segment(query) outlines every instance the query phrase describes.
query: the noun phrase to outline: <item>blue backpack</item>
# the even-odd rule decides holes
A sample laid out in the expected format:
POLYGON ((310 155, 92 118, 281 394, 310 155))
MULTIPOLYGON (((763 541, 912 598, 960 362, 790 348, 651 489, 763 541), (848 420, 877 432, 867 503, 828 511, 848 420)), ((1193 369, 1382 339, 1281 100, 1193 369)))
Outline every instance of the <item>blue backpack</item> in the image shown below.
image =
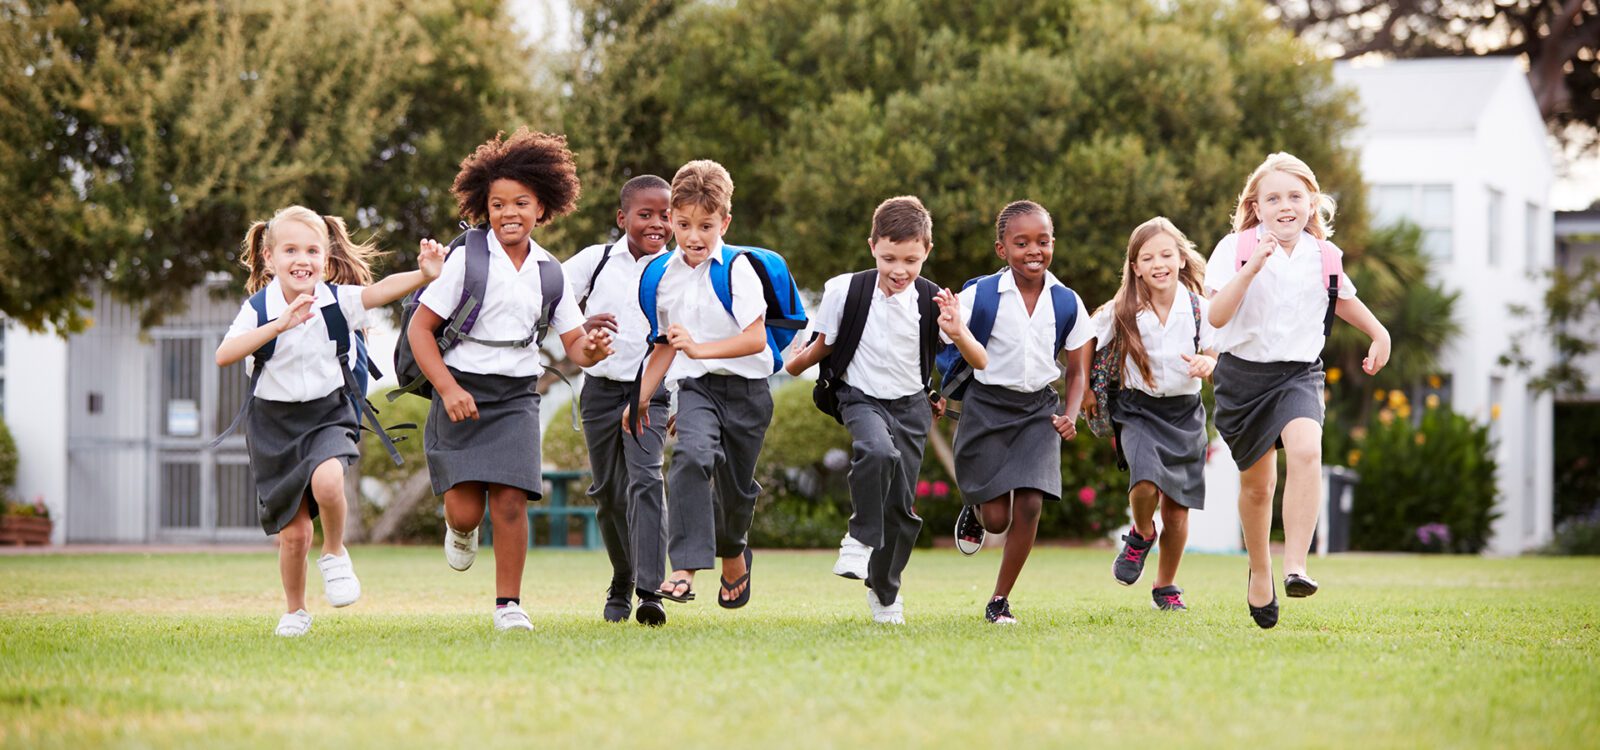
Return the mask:
MULTIPOLYGON (((730 285, 731 264, 741 256, 748 259, 761 283, 766 306, 764 322, 769 349, 774 357, 774 373, 783 366, 782 352, 807 324, 806 314, 786 262, 778 253, 762 248, 724 245, 721 250, 721 262, 713 264, 710 273, 713 290, 724 308, 733 315, 733 303, 730 285)), ((649 341, 656 344, 666 343, 666 337, 660 333, 657 315, 657 294, 659 285, 669 263, 680 251, 675 249, 650 262, 641 275, 639 294, 641 308, 650 325, 649 341)))
MULTIPOLYGON (((1000 297, 999 286, 1003 271, 971 279, 964 283, 962 289, 977 285, 968 327, 978 343, 986 347, 992 333, 1000 297)), ((954 344, 946 344, 937 356, 936 363, 941 376, 940 393, 951 400, 962 400, 972 376, 973 371, 954 344)), ((1054 353, 1058 354, 1064 346, 1068 334, 1075 325, 1079 311, 1072 290, 1062 285, 1048 285, 1055 315, 1056 329, 1054 353)))
MULTIPOLYGON (((359 330, 355 332, 356 354, 354 366, 350 362, 350 329, 338 301, 338 287, 331 283, 326 283, 335 302, 320 308, 329 338, 335 343, 337 356, 345 381, 344 389, 346 398, 357 411, 358 425, 364 417, 371 425, 360 427, 375 433, 396 465, 404 464, 393 442, 378 419, 377 411, 365 397, 370 379, 384 377, 368 354, 365 333, 359 330)), ((249 407, 261 373, 274 353, 277 339, 273 338, 252 354, 253 361, 247 397, 230 425, 209 445, 213 448, 240 426, 249 407)), ((266 288, 253 293, 248 302, 255 312, 258 327, 269 323, 266 301, 266 288)), ((415 429, 415 424, 393 425, 390 429, 415 429)))

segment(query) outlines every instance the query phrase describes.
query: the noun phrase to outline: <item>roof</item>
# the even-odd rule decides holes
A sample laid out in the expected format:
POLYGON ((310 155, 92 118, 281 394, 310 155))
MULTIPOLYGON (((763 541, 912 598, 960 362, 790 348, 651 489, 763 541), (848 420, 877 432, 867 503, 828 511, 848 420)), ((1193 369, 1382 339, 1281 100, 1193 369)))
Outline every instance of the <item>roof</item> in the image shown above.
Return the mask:
POLYGON ((1558 211, 1554 213, 1554 233, 1557 238, 1591 235, 1600 235, 1600 208, 1575 211, 1558 211))
POLYGON ((1356 88, 1361 102, 1364 129, 1372 133, 1449 132, 1469 132, 1475 130, 1483 112, 1506 81, 1523 72, 1518 59, 1506 56, 1367 61, 1338 61, 1334 67, 1335 79, 1339 84, 1356 88))

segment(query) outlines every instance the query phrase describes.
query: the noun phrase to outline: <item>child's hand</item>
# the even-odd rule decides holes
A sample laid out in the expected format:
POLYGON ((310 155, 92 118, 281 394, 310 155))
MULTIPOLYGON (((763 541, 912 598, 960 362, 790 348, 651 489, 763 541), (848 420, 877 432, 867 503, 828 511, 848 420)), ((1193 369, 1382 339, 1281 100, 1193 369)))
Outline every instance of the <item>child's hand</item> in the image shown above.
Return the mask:
MULTIPOLYGON (((637 430, 630 428, 630 416, 635 410, 639 414, 638 429, 642 429, 650 426, 649 411, 648 407, 641 403, 636 405, 626 405, 622 413, 621 422, 623 431, 635 436, 639 434, 637 430)), ((672 423, 669 417, 669 428, 672 423)))
POLYGON ((614 353, 611 346, 612 336, 611 331, 602 328, 588 330, 582 344, 583 352, 595 363, 602 361, 614 353))
POLYGON ((1369 348, 1368 356, 1362 362, 1363 371, 1368 375, 1374 375, 1388 363, 1391 353, 1391 344, 1388 337, 1373 340, 1369 348))
POLYGON ((418 269, 426 280, 430 282, 438 278, 441 272, 446 253, 444 247, 434 239, 423 239, 419 244, 418 269))
POLYGON ((947 401, 944 397, 930 398, 930 405, 932 410, 933 420, 939 420, 944 416, 947 406, 947 401))
POLYGON ((583 325, 585 332, 592 332, 596 330, 606 330, 614 334, 619 330, 615 314, 610 313, 600 313, 588 317, 583 325))
POLYGON ((938 326, 950 339, 955 340, 961 332, 960 306, 957 297, 947 289, 941 289, 935 296, 935 301, 939 308, 938 326))
POLYGON ((1214 369, 1216 362, 1214 358, 1201 354, 1181 354, 1183 360, 1188 363, 1188 376, 1196 378, 1209 378, 1214 369))
POLYGON ((678 324, 671 324, 667 332, 668 344, 674 349, 683 353, 693 359, 698 359, 699 345, 684 327, 678 324))
POLYGON ((1278 241, 1271 233, 1266 233, 1257 246, 1254 252, 1241 271, 1252 275, 1258 273, 1264 266, 1267 260, 1279 247, 1278 241))
POLYGON ((1052 425, 1063 441, 1071 441, 1076 435, 1076 418, 1063 415, 1051 415, 1052 425))
POLYGON ((673 413, 668 419, 666 432, 669 437, 676 437, 676 413, 673 413))
POLYGON ((452 422, 459 422, 468 418, 476 420, 480 417, 473 396, 458 385, 453 390, 442 393, 442 400, 446 408, 447 414, 452 422))
POLYGON ((1087 418, 1092 418, 1098 413, 1099 405, 1093 388, 1085 388, 1081 405, 1082 414, 1087 418))
POLYGON ((282 333, 302 324, 313 317, 312 308, 315 302, 315 296, 308 294, 301 294, 294 300, 277 320, 277 333, 282 333))

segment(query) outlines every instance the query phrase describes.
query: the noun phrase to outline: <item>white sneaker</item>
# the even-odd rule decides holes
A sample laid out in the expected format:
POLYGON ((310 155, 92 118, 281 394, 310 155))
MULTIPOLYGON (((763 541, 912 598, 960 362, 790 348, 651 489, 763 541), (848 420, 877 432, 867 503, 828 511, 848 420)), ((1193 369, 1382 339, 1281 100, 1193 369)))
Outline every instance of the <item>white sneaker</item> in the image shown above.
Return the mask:
POLYGON ((467 533, 462 533, 455 530, 446 523, 447 532, 444 543, 445 556, 450 567, 458 571, 465 571, 470 568, 475 560, 478 544, 479 532, 477 528, 467 533))
POLYGON ((502 607, 497 606, 494 613, 493 620, 496 631, 502 632, 514 630, 531 631, 533 627, 530 619, 518 603, 510 603, 502 607))
POLYGON ((325 595, 330 604, 336 608, 350 605, 359 599, 361 594, 360 582, 354 573, 351 559, 347 551, 345 555, 337 557, 326 553, 317 561, 325 584, 325 595))
POLYGON ((890 605, 886 606, 882 605, 876 593, 870 589, 866 592, 874 623, 884 624, 901 625, 905 624, 903 613, 903 598, 897 594, 895 601, 890 605))
POLYGON ((305 635, 310 629, 312 622, 312 616, 303 609, 282 615, 275 631, 275 636, 286 637, 297 637, 305 635))
POLYGON ((841 543, 838 558, 833 568, 833 574, 849 579, 863 580, 867 578, 871 548, 858 541, 846 533, 841 543))

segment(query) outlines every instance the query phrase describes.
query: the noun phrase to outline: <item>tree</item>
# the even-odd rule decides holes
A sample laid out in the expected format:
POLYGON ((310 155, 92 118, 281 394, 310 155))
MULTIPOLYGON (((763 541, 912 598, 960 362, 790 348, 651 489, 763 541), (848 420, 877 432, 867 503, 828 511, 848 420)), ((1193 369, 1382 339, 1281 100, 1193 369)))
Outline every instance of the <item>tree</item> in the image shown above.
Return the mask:
POLYGON ((532 64, 498 3, 484 0, 422 0, 399 7, 376 0, 290 1, 265 4, 175 0, 142 3, 31 1, 0 4, 0 202, 0 311, 34 329, 81 330, 94 288, 139 307, 146 326, 170 312, 169 302, 213 272, 239 273, 235 253, 248 223, 292 202, 346 217, 355 226, 380 232, 402 266, 414 255, 415 238, 449 230, 455 212, 447 191, 457 164, 477 143, 544 111, 528 82, 532 64))
MULTIPOLYGON (((995 268, 993 217, 1009 199, 1034 198, 1054 213, 1058 240, 1054 270, 1092 304, 1110 298, 1131 228, 1157 213, 1171 217, 1208 250, 1224 234, 1243 179, 1270 151, 1289 150, 1307 160, 1342 204, 1341 245, 1359 257, 1365 218, 1355 155, 1340 140, 1355 124, 1348 95, 1333 89, 1330 66, 1265 17, 1259 4, 1213 0, 1184 4, 1030 0, 986 4, 953 1, 746 0, 736 3, 671 3, 658 15, 634 13, 586 39, 565 100, 566 127, 582 160, 591 195, 611 196, 625 178, 646 171, 668 176, 689 158, 722 160, 736 179, 731 240, 776 248, 787 256, 804 284, 818 288, 828 276, 868 265, 865 242, 874 205, 893 194, 918 193, 935 215, 935 248, 925 272, 948 285, 995 268)), ((593 199, 558 228, 575 248, 611 231, 614 200, 593 199)), ((591 2, 579 9, 592 11, 637 3, 591 2)))
POLYGON ((1335 46, 1342 58, 1377 53, 1404 58, 1479 55, 1511 55, 1527 57, 1530 81, 1543 117, 1559 133, 1587 139, 1586 148, 1600 144, 1595 129, 1600 126, 1600 38, 1600 5, 1593 0, 1397 0, 1389 3, 1366 0, 1269 0, 1277 15, 1296 34, 1335 46))

